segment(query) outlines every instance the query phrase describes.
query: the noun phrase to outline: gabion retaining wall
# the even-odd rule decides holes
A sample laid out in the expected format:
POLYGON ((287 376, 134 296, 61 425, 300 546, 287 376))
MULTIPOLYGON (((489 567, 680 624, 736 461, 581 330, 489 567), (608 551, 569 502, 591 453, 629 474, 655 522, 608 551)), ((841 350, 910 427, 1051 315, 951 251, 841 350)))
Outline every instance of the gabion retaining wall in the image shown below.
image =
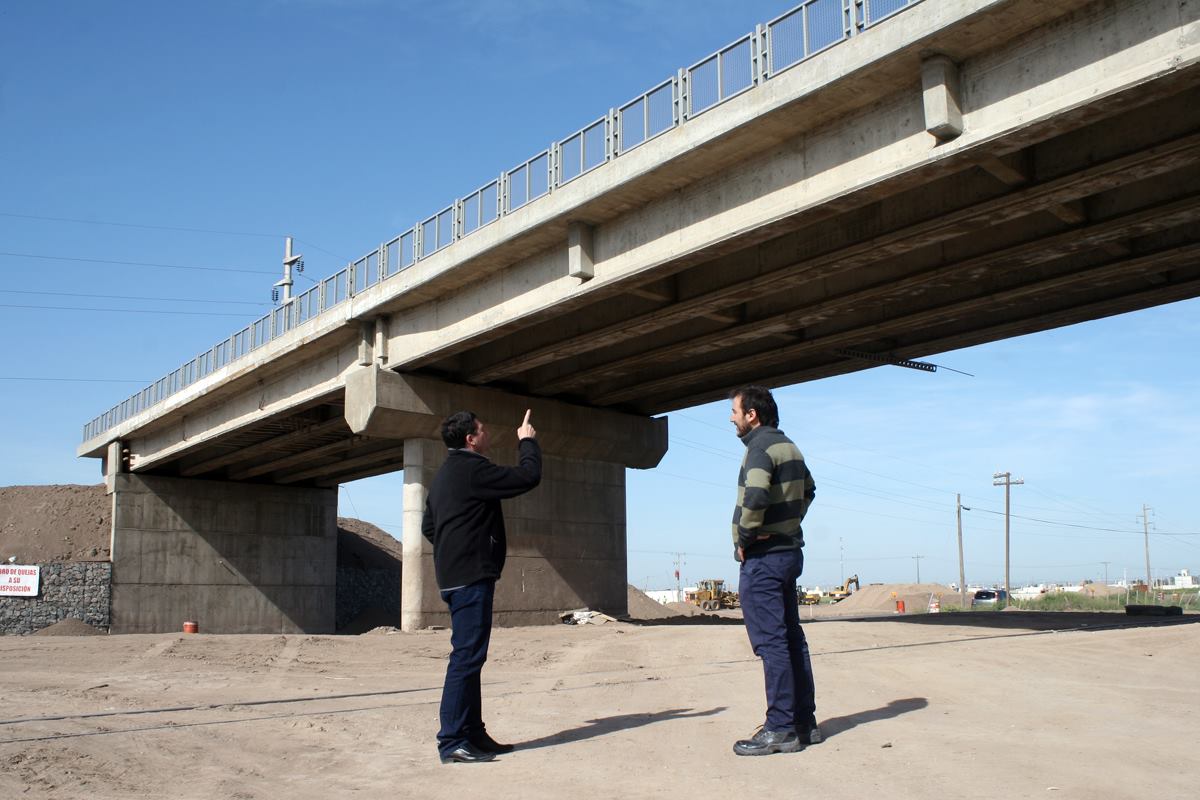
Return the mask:
POLYGON ((399 621, 400 597, 400 569, 362 569, 350 567, 338 567, 336 574, 336 596, 335 629, 341 630, 364 611, 372 607, 388 610, 394 609, 399 621))
MULTIPOLYGON (((27 635, 67 618, 76 618, 94 627, 106 630, 111 626, 110 602, 112 566, 109 562, 40 563, 40 594, 34 597, 0 597, 0 635, 27 635)), ((336 628, 340 630, 368 608, 395 609, 398 620, 400 604, 400 572, 396 570, 339 567, 337 571, 336 606, 336 628)))
POLYGON ((111 624, 110 607, 112 565, 108 562, 70 562, 40 564, 40 593, 33 597, 0 597, 0 635, 30 634, 66 618, 77 618, 94 627, 107 630, 111 624))

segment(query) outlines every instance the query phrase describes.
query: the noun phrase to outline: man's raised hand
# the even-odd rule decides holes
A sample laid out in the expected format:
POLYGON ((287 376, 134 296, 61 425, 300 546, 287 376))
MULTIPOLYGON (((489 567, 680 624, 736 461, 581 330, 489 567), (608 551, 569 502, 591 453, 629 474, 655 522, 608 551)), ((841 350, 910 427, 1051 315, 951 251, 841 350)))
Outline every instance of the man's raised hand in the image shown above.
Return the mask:
POLYGON ((536 438, 536 431, 530 422, 531 414, 531 409, 527 409, 521 426, 518 428, 517 433, 519 439, 536 438))

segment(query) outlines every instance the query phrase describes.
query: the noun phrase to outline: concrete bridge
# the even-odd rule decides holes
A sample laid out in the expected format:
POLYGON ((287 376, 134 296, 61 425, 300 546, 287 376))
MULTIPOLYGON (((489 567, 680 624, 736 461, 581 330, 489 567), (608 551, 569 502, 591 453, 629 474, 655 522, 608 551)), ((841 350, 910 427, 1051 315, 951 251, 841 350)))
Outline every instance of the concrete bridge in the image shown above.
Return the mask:
POLYGON ((548 621, 558 610, 586 605, 621 612, 625 603, 625 468, 653 468, 668 446, 665 412, 720 398, 739 383, 791 384, 1200 296, 1200 3, 1190 0, 836 0, 816 0, 767 24, 466 196, 87 425, 80 455, 101 458, 114 500, 114 630, 173 630, 184 617, 201 617, 207 631, 330 630, 337 483, 403 469, 403 627, 445 622, 419 526, 426 483, 444 455, 435 431, 440 417, 463 406, 510 428, 530 406, 548 456, 546 484, 508 506, 512 556, 496 600, 502 622, 548 621))

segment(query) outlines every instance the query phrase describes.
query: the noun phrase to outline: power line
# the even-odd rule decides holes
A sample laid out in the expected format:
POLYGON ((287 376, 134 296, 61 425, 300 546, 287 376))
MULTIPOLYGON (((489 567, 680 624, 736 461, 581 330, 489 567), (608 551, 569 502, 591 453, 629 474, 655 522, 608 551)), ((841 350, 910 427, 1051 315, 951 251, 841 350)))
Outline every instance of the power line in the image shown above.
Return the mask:
POLYGON ((135 309, 74 307, 10 304, 0 304, 0 308, 10 308, 48 310, 98 312, 141 314, 181 315, 231 317, 246 318, 246 313, 231 313, 192 311, 170 310, 135 309))
POLYGON ((138 224, 107 221, 32 215, 4 212, 0 212, 0 216, 14 218, 72 223, 155 230, 253 237, 282 238, 283 234, 229 231, 181 227, 138 224))
POLYGON ((58 256, 0 251, 0 256, 36 259, 129 266, 207 271, 230 272, 254 274, 275 274, 271 271, 222 266, 202 266, 167 264, 151 262, 140 262, 90 258, 58 256))
POLYGON ((4 381, 23 382, 83 382, 90 383, 94 382, 105 383, 123 383, 148 384, 150 381, 140 380, 116 379, 63 378, 51 377, 10 377, 0 376, 0 380, 4 381))
MULTIPOLYGON (((271 238, 282 238, 287 234, 256 232, 232 231, 172 226, 150 225, 107 221, 32 215, 0 212, 0 216, 5 217, 43 221, 66 222, 70 223, 153 230, 237 236, 271 238)), ((310 247, 347 262, 352 260, 323 248, 308 241, 293 237, 295 241, 306 244, 310 247)))
POLYGON ((94 299, 140 300, 174 302, 186 302, 216 304, 235 304, 259 306, 270 306, 270 303, 262 302, 190 298, 117 295, 93 294, 58 292, 50 291, 8 290, 0 289, 0 293, 13 294, 36 295, 89 298, 94 299))

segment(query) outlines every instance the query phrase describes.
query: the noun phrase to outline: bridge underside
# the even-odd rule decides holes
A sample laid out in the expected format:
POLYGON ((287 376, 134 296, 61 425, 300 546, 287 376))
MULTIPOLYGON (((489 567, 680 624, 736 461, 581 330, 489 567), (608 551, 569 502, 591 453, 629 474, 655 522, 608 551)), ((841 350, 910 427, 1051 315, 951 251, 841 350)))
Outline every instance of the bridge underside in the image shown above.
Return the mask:
POLYGON ((433 375, 642 414, 660 413, 720 398, 732 386, 751 381, 783 386, 876 366, 880 360, 909 359, 1195 297, 1200 288, 1200 89, 1176 85, 1139 90, 996 144, 994 150, 973 150, 878 184, 720 247, 718 251, 682 259, 651 283, 591 296, 585 308, 569 302, 545 313, 537 325, 431 357, 416 366, 433 375))
MULTIPOLYGON (((1094 120, 1058 119, 1053 127, 1025 132, 1026 144, 983 153, 975 150, 879 184, 705 253, 662 268, 650 284, 616 286, 546 310, 519 331, 496 330, 403 367, 409 373, 641 415, 656 414, 721 398, 731 386, 752 381, 781 386, 866 369, 888 360, 915 358, 1200 296, 1200 87, 1158 87, 1111 109, 1080 111, 1094 120)), ((402 468, 404 447, 397 439, 352 432, 345 414, 345 389, 339 388, 262 423, 241 428, 154 469, 163 474, 300 486, 329 486, 402 468)))

